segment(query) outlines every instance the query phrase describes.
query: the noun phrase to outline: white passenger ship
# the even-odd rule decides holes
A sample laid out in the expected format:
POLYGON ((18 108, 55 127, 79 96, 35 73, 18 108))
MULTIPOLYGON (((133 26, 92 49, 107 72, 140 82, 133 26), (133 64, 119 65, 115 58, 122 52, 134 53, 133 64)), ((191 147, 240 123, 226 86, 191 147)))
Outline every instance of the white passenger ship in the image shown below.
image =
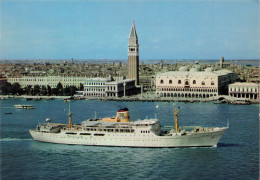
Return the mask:
POLYGON ((134 121, 130 121, 129 112, 127 108, 125 108, 118 111, 116 117, 112 118, 90 119, 83 121, 80 125, 72 124, 72 115, 69 111, 69 124, 63 124, 51 123, 49 119, 45 120, 48 122, 37 125, 36 129, 30 130, 30 133, 34 140, 44 142, 66 144, 88 145, 103 146, 115 146, 138 147, 216 147, 220 139, 228 127, 189 127, 185 129, 178 126, 178 110, 174 109, 175 127, 167 131, 162 128, 158 120, 159 119, 147 119, 134 121))

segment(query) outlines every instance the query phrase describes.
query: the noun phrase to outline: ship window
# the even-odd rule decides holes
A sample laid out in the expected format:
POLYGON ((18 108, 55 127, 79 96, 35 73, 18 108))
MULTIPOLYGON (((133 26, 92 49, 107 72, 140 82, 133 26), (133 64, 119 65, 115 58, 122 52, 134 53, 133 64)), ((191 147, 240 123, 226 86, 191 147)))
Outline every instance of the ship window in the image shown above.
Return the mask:
POLYGON ((80 133, 80 135, 91 135, 91 133, 80 133))
POLYGON ((64 134, 76 135, 78 133, 71 132, 67 132, 64 134))

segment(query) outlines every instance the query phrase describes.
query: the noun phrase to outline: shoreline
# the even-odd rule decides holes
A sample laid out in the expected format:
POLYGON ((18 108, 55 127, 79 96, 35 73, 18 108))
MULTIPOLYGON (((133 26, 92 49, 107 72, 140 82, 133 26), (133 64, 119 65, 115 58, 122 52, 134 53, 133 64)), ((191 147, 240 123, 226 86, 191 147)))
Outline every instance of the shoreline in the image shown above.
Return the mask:
MULTIPOLYGON (((179 98, 174 97, 168 98, 163 97, 147 96, 143 96, 137 95, 137 96, 117 97, 85 97, 65 96, 41 96, 23 95, 19 96, 15 95, 0 95, 1 100, 2 100, 10 98, 23 98, 29 100, 51 100, 55 99, 72 100, 90 100, 111 101, 132 101, 153 102, 175 102, 175 101, 188 103, 201 102, 216 102, 216 104, 224 103, 228 103, 226 102, 220 101, 220 99, 226 101, 231 101, 235 99, 225 95, 221 96, 217 96, 208 98, 183 98, 177 97, 179 98)), ((250 99, 251 104, 260 104, 260 100, 254 100, 250 99)))

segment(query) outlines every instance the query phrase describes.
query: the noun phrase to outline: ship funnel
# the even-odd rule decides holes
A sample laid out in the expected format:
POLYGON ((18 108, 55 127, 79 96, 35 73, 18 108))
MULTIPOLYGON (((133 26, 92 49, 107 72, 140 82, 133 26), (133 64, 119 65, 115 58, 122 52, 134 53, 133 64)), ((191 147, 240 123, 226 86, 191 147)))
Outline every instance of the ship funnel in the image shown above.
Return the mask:
POLYGON ((121 110, 117 111, 116 117, 110 118, 102 118, 102 121, 107 122, 130 122, 130 119, 129 112, 128 108, 122 108, 124 109, 119 109, 121 110))
POLYGON ((119 109, 121 110, 117 111, 117 115, 116 116, 117 122, 130 122, 130 119, 129 112, 128 108, 122 108, 124 109, 119 109))

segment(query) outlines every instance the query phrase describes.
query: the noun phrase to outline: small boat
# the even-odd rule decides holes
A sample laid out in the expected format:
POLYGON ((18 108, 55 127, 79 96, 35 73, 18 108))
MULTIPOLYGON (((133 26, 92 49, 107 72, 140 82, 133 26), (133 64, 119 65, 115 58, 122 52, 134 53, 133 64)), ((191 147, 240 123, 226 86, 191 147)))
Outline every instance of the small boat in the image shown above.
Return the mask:
POLYGON ((212 103, 216 104, 222 104, 226 102, 223 101, 216 101, 212 103))
POLYGON ((12 114, 12 112, 7 112, 4 114, 12 114))
POLYGON ((236 99, 238 100, 232 100, 228 101, 228 104, 234 104, 245 105, 249 105, 252 103, 248 100, 244 99, 239 100, 241 99, 236 99))
POLYGON ((19 109, 34 109, 34 106, 32 105, 14 105, 14 108, 19 109))
POLYGON ((48 97, 50 98, 46 98, 46 100, 54 100, 56 98, 52 97, 48 97))

